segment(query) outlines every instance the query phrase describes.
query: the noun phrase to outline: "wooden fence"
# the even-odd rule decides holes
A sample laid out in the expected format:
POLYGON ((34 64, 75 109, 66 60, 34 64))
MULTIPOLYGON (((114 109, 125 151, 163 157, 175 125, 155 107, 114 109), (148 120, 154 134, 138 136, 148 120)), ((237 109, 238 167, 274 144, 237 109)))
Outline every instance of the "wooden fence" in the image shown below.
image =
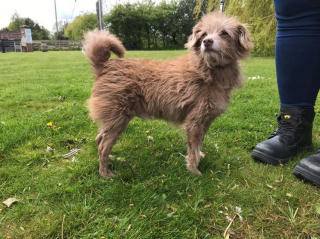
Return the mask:
POLYGON ((63 40, 34 40, 33 43, 33 48, 35 51, 40 50, 40 46, 43 45, 47 45, 48 51, 56 51, 63 50, 67 51, 74 50, 81 50, 82 48, 82 41, 63 40))

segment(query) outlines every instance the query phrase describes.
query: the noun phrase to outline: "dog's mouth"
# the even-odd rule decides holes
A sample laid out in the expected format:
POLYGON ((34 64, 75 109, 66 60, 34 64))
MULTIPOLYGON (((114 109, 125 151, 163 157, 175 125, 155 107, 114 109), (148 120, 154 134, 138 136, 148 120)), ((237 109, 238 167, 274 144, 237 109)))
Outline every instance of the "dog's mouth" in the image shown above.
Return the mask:
POLYGON ((217 57, 219 54, 220 56, 220 50, 212 48, 213 47, 208 47, 210 48, 206 48, 202 49, 202 54, 205 54, 217 57))
POLYGON ((210 52, 215 50, 211 47, 213 46, 206 47, 206 45, 204 48, 204 52, 210 52))
POLYGON ((213 49, 212 45, 209 46, 201 45, 201 49, 203 53, 204 52, 208 53, 216 51, 216 50, 213 49))
POLYGON ((204 52, 209 54, 212 53, 217 53, 219 52, 215 50, 211 48, 212 49, 205 49, 204 52))
POLYGON ((206 65, 210 68, 212 68, 218 65, 221 65, 223 61, 223 57, 221 54, 221 50, 217 49, 215 49, 212 47, 201 47, 200 55, 201 55, 206 65))

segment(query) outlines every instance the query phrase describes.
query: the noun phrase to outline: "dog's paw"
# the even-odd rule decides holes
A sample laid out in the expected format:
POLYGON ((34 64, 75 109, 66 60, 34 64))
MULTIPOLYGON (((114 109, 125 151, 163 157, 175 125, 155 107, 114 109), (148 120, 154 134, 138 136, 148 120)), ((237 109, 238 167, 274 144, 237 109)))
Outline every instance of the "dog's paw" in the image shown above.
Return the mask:
POLYGON ((106 178, 106 179, 114 176, 114 173, 110 170, 106 170, 108 171, 99 169, 99 173, 102 177, 106 178))
POLYGON ((205 156, 205 155, 201 150, 200 152, 200 157, 204 158, 205 156))
POLYGON ((200 176, 203 174, 197 169, 199 168, 187 166, 187 169, 192 173, 196 175, 200 176))

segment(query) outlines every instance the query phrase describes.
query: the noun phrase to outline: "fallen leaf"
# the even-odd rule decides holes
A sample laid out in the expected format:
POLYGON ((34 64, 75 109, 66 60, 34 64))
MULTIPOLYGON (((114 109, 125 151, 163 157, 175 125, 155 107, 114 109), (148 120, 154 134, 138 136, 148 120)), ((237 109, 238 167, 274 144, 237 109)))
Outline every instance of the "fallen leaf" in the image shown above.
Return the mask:
POLYGON ((247 229, 250 230, 253 228, 251 227, 250 224, 247 223, 247 229))
POLYGON ((127 229, 126 232, 128 232, 130 230, 132 225, 130 224, 127 229))
POLYGON ((271 189, 275 190, 275 189, 272 185, 268 184, 266 184, 267 187, 271 189))
POLYGON ((244 179, 245 183, 245 185, 248 189, 250 187, 247 181, 245 180, 244 179))
POLYGON ((315 213, 320 215, 320 204, 316 204, 318 205, 315 205, 315 213))
POLYGON ((13 198, 8 198, 7 200, 3 201, 4 204, 8 207, 9 207, 14 203, 19 201, 19 199, 13 198))
POLYGON ((279 183, 283 181, 283 175, 282 173, 281 178, 280 180, 275 180, 276 183, 279 183))
POLYGON ((236 206, 236 211, 238 214, 242 213, 242 211, 241 207, 236 206))
POLYGON ((167 214, 167 217, 172 217, 175 213, 176 212, 171 212, 167 214))

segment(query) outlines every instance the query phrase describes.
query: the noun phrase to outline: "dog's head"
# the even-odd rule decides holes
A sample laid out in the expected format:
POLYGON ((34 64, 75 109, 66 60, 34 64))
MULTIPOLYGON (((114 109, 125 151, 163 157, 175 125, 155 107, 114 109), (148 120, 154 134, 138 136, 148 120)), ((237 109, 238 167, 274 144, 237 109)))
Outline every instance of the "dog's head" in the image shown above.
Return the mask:
POLYGON ((200 21, 194 26, 192 35, 189 37, 189 41, 185 45, 185 47, 193 51, 204 60, 205 64, 210 68, 220 65, 221 66, 228 64, 236 60, 245 58, 253 46, 248 31, 244 25, 234 18, 227 18, 224 13, 217 12, 215 13, 210 13, 202 17, 200 21))

